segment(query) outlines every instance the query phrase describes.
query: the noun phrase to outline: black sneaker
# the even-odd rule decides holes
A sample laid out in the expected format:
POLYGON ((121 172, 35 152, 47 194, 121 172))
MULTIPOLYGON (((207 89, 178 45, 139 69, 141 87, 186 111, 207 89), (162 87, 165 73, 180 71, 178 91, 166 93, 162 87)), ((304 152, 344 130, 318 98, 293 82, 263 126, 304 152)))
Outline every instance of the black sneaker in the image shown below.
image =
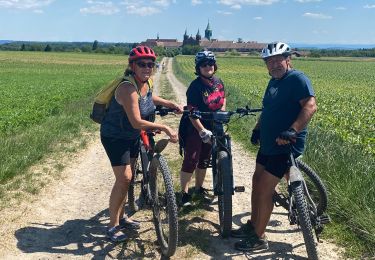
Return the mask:
POLYGON ((183 192, 182 191, 181 206, 185 207, 186 206, 191 206, 192 204, 191 205, 191 200, 192 198, 190 194, 183 192))
POLYGON ((200 187, 195 189, 194 194, 193 196, 194 200, 200 201, 204 203, 209 204, 213 201, 212 200, 210 197, 208 190, 202 187, 200 187))
POLYGON ((260 238, 255 234, 252 236, 250 236, 242 240, 235 243, 235 249, 242 251, 253 251, 264 250, 269 248, 267 239, 266 238, 260 238))
POLYGON ((233 230, 231 230, 231 236, 237 238, 245 238, 254 234, 255 234, 255 231, 253 226, 250 220, 248 220, 247 223, 243 224, 240 228, 233 230))

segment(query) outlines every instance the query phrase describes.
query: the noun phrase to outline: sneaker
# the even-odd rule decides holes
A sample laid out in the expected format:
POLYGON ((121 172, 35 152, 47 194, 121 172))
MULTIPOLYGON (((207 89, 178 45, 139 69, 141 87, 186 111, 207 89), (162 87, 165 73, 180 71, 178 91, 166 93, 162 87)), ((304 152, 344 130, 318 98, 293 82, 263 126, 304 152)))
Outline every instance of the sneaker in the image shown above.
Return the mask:
POLYGON ((191 204, 191 200, 192 198, 190 194, 183 192, 182 191, 181 205, 184 207, 193 205, 191 204))
POLYGON ((107 238, 108 238, 113 242, 122 242, 128 239, 128 236, 122 232, 120 226, 115 226, 113 227, 108 229, 107 232, 107 238))
POLYGON ((131 220, 127 218, 121 218, 119 221, 119 225, 121 229, 128 229, 135 230, 140 229, 140 222, 139 222, 135 220, 131 220))
POLYGON ((209 194, 208 190, 202 187, 198 187, 200 188, 196 188, 194 192, 194 199, 198 201, 200 201, 204 203, 210 204, 212 200, 209 196, 209 194))
POLYGON ((262 238, 260 238, 255 234, 253 235, 248 237, 242 240, 235 243, 235 249, 242 251, 253 251, 264 250, 269 248, 267 239, 266 237, 262 238))
POLYGON ((240 228, 233 230, 231 230, 231 236, 237 238, 245 238, 253 234, 255 234, 254 228, 250 220, 248 220, 247 223, 243 224, 240 228))

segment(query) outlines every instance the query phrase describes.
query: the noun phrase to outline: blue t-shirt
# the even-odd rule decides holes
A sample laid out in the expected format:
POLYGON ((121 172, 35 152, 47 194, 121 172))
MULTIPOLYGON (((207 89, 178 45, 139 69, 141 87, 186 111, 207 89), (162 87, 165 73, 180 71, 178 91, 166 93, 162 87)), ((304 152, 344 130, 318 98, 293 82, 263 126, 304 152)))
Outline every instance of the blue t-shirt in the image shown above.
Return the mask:
MULTIPOLYGON (((300 101, 311 96, 315 96, 310 80, 302 72, 295 70, 290 70, 279 80, 273 78, 270 80, 265 92, 263 99, 263 108, 260 120, 260 152, 265 155, 273 155, 289 153, 289 147, 286 145, 277 145, 276 139, 281 132, 289 129, 291 125, 295 122, 301 110, 300 101)), ((295 155, 301 155, 304 149, 305 138, 308 130, 305 127, 298 135, 297 141, 292 146, 295 155)))

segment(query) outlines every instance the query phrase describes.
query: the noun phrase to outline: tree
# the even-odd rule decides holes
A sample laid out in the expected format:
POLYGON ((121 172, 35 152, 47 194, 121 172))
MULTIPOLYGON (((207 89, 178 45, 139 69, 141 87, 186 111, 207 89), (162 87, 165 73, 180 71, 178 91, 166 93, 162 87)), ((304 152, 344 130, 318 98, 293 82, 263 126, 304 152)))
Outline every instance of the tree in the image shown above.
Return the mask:
POLYGON ((47 44, 44 50, 46 52, 51 52, 52 50, 51 46, 48 44, 47 44))
POLYGON ((98 46, 98 42, 99 41, 95 40, 92 46, 92 50, 95 50, 93 51, 97 50, 98 46))
POLYGON ((26 47, 24 43, 23 43, 20 50, 23 51, 27 50, 26 49, 26 47))

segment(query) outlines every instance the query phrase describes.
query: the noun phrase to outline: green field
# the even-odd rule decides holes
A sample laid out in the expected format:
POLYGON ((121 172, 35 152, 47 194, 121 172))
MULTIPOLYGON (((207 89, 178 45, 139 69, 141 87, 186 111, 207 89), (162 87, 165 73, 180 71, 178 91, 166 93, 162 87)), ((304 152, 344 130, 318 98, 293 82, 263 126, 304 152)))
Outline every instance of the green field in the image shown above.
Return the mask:
MULTIPOLYGON (((374 254, 375 236, 375 190, 375 72, 375 62, 345 59, 326 60, 312 59, 294 59, 293 63, 294 67, 303 71, 310 77, 316 93, 318 105, 318 111, 314 116, 310 126, 307 147, 304 158, 323 178, 328 187, 330 198, 329 213, 337 226, 334 230, 341 229, 345 232, 353 233, 358 239, 358 246, 350 245, 349 253, 357 254, 353 251, 360 250, 374 254)), ((266 68, 261 59, 250 57, 218 57, 218 75, 224 82, 228 99, 227 103, 229 110, 249 104, 253 107, 259 107, 269 78, 266 68)), ((255 152, 255 148, 249 146, 249 135, 255 123, 254 118, 240 120, 230 126, 231 134, 255 152)), ((187 56, 177 56, 174 68, 179 77, 187 84, 194 78, 194 58, 187 56)), ((343 237, 343 244, 347 243, 343 237)))
POLYGON ((0 184, 20 173, 29 166, 54 149, 56 145, 62 142, 67 144, 74 136, 78 137, 81 132, 93 129, 94 125, 88 116, 93 97, 97 90, 122 72, 127 62, 126 57, 110 55, 62 53, 12 52, 0 52, 0 151, 1 156, 0 167, 0 184))

